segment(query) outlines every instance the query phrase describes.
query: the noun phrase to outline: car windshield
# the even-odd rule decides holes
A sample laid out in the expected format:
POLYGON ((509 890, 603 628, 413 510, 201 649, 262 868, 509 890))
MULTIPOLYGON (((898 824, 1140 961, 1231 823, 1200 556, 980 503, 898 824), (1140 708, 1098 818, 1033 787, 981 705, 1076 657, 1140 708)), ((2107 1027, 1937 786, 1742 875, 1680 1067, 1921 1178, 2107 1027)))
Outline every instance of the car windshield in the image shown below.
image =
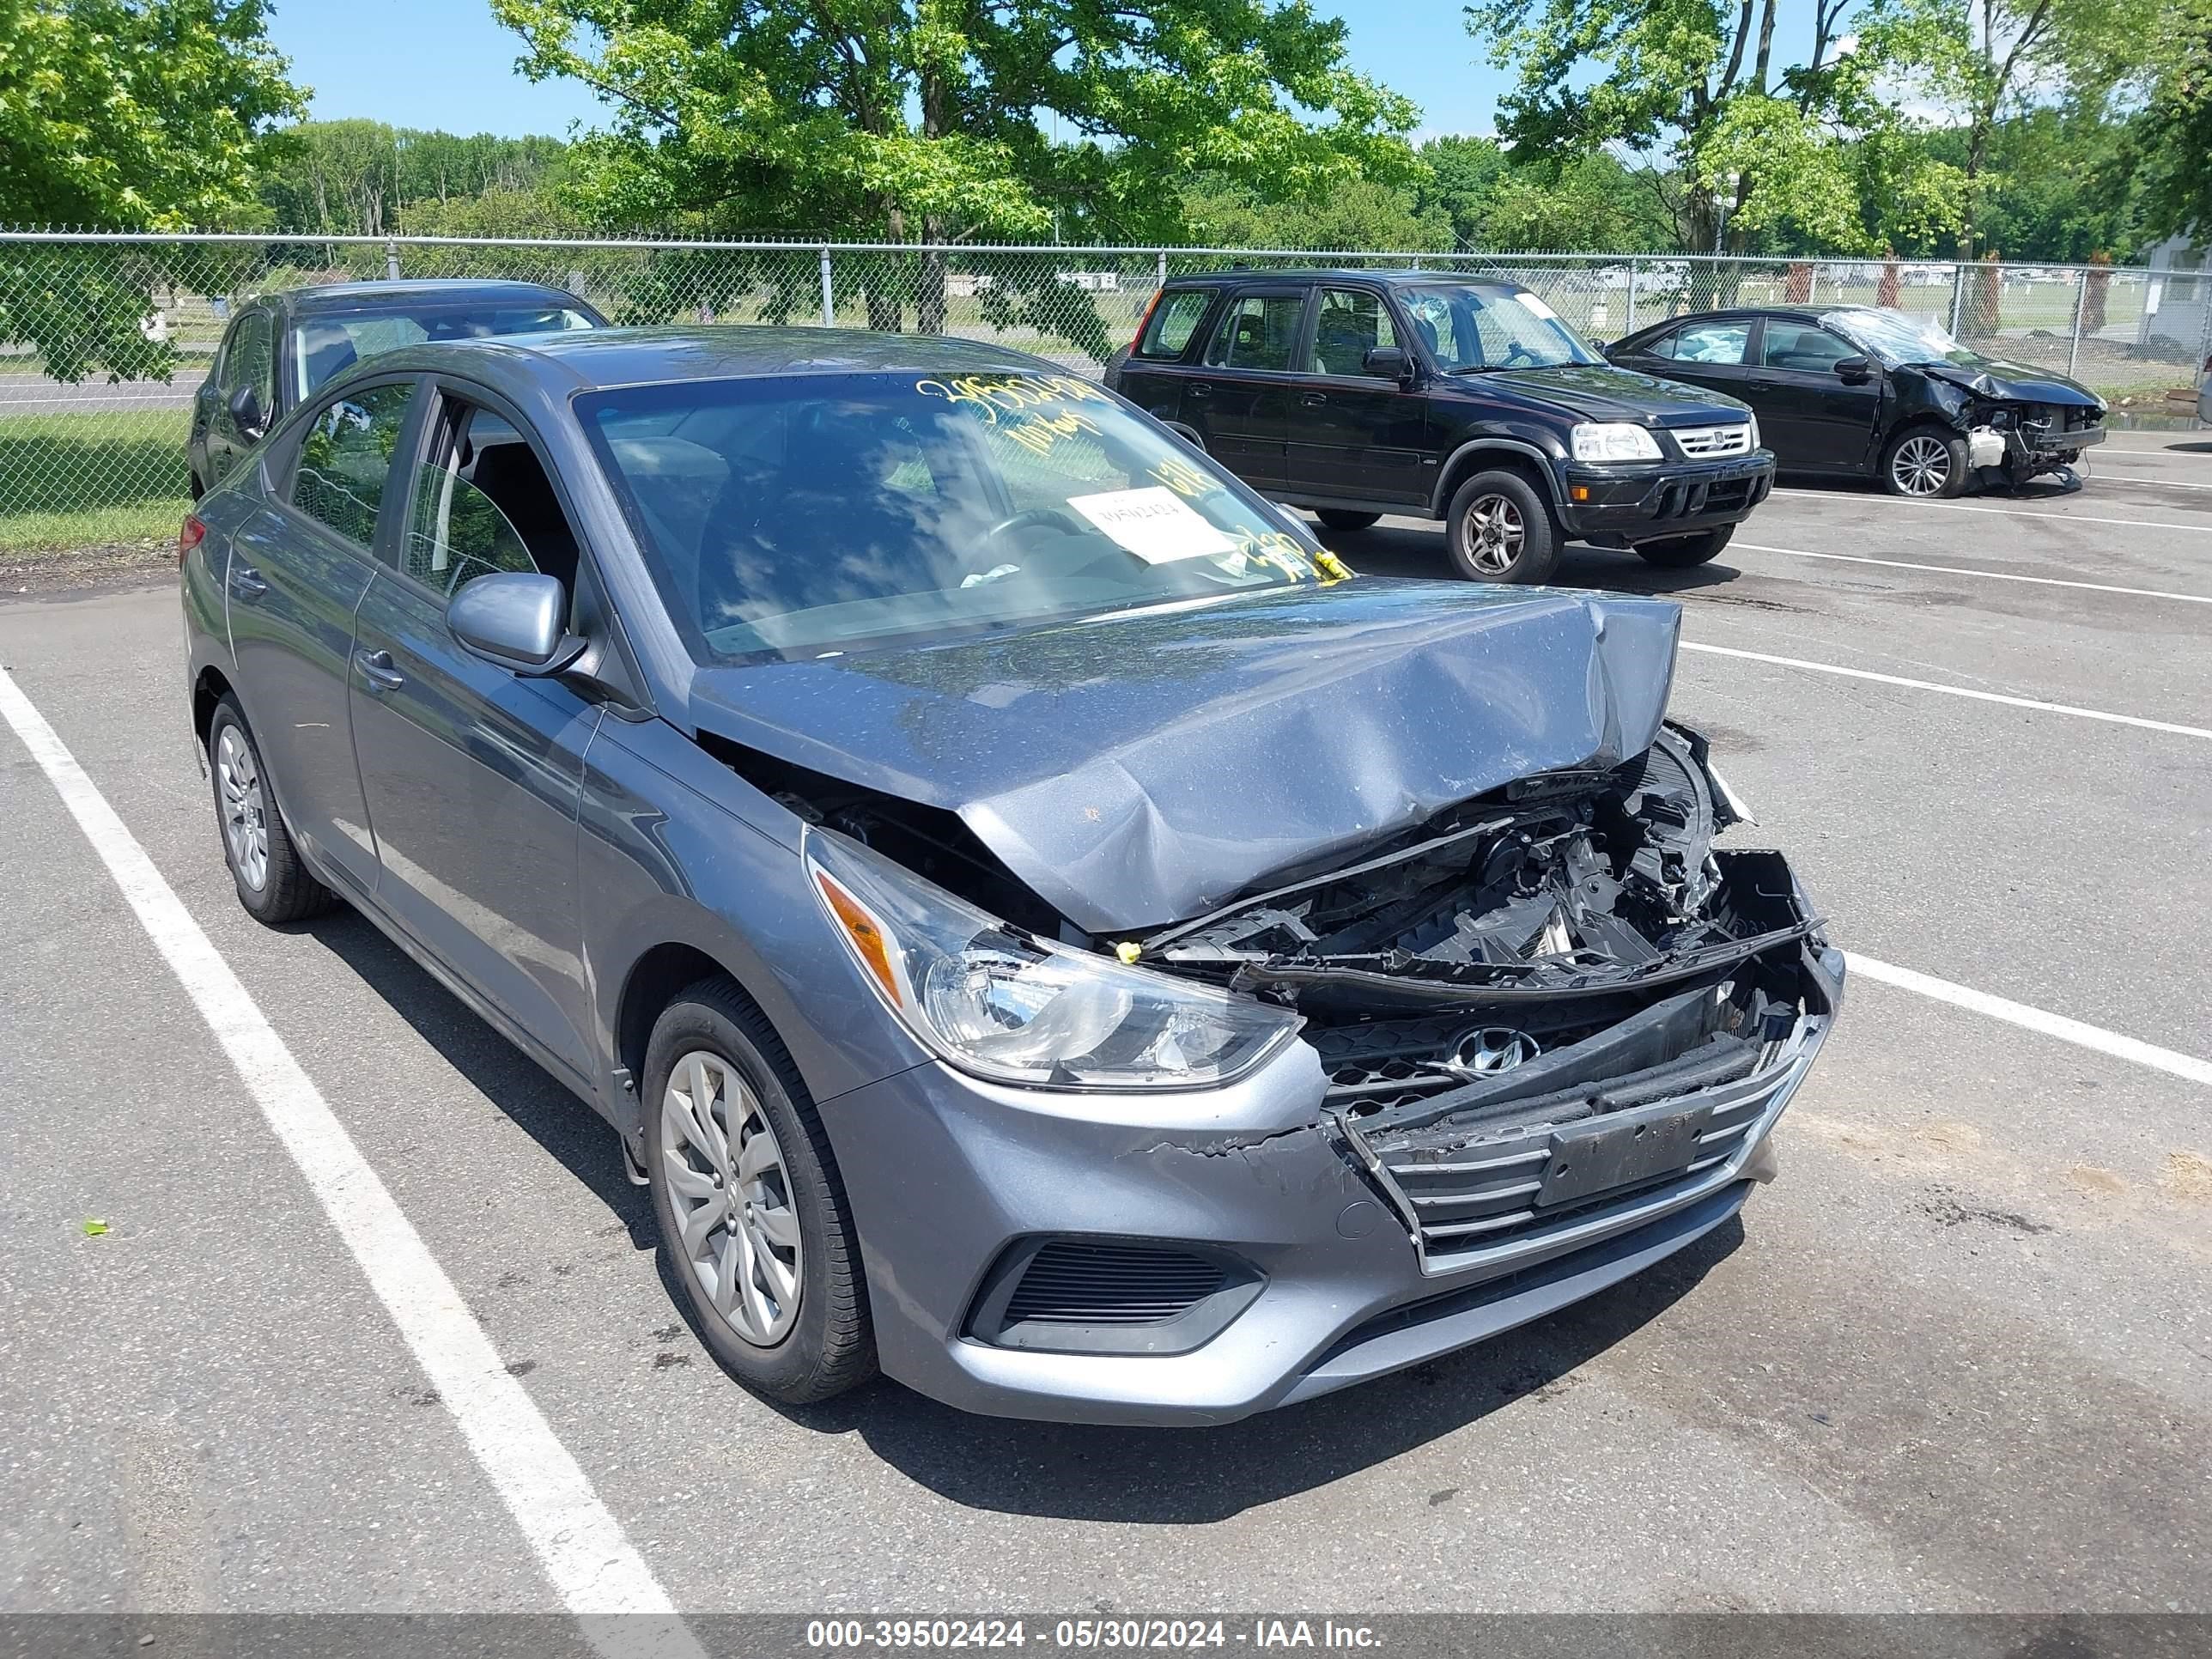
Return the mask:
POLYGON ((1350 574, 1334 557, 1235 485, 1207 460, 1081 377, 1043 372, 802 376, 665 385, 594 393, 577 400, 580 415, 632 519, 670 611, 709 660, 833 655, 898 640, 1219 598, 1350 574))
POLYGON ((1440 368, 1448 373, 1475 373, 1504 368, 1596 365, 1604 361, 1536 295, 1525 290, 1499 284, 1434 283, 1401 289, 1401 297, 1413 325, 1440 368))
POLYGON ((1831 311, 1820 319, 1887 367, 1933 362, 1976 366, 1987 361, 1960 343, 1935 319, 1892 308, 1863 307, 1831 311))
POLYGON ((421 343, 587 329, 594 325, 591 317, 577 308, 554 304, 516 304, 423 307, 419 308, 307 316, 296 324, 292 331, 294 394, 295 402, 355 363, 382 353, 421 343))

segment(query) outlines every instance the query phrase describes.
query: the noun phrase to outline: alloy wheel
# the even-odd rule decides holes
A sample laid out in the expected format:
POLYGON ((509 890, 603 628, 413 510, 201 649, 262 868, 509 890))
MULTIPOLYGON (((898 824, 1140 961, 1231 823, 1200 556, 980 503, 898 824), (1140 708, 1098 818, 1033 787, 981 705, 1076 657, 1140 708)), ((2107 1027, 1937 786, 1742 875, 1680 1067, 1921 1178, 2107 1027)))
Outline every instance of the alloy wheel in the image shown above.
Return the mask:
POLYGON ((689 1271, 697 1289, 749 1345, 763 1348, 775 1346, 790 1332, 798 1315, 805 1276, 801 1240, 785 1158, 757 1095, 730 1062, 710 1050, 693 1050, 677 1060, 664 1095, 659 1128, 663 1166, 689 1271))
POLYGON ((268 872, 268 836, 264 790, 252 749, 237 726, 230 724, 222 731, 216 746, 216 766, 221 789, 223 835, 231 861, 240 879, 257 893, 265 886, 268 872))
POLYGON ((1470 563, 1486 574, 1501 575, 1510 571, 1521 556, 1526 541, 1526 526, 1517 504, 1504 495, 1493 494, 1478 496, 1467 510, 1465 531, 1470 563))
POLYGON ((1952 463, 1948 447, 1942 441, 1924 434, 1907 438, 1898 448, 1892 460, 1892 477, 1901 494, 1923 496, 1940 494, 1949 482, 1952 463))

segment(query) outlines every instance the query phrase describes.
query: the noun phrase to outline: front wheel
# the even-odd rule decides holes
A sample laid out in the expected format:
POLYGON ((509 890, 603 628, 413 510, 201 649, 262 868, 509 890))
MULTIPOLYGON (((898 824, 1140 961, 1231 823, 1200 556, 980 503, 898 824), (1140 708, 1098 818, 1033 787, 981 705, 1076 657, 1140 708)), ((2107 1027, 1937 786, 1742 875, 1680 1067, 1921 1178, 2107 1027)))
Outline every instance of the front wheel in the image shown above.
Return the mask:
POLYGON ((691 985, 659 1017, 645 1063, 645 1164, 663 1243, 708 1346, 727 1370, 761 1394, 790 1405, 817 1401, 849 1389, 875 1372, 875 1351, 857 1246, 842 1181, 812 1103, 781 1042, 766 1019, 729 981, 715 978, 691 985))
POLYGON ((1729 544, 1735 526, 1731 525, 1698 533, 1638 544, 1633 550, 1638 556, 1655 565, 1666 568, 1686 568, 1703 564, 1714 558, 1729 544))
POLYGON ((1911 498, 1937 499, 1954 497, 1965 489, 1968 475, 1968 451, 1965 439, 1955 434, 1923 426, 1905 431, 1892 441, 1884 452, 1880 478, 1885 489, 1892 495, 1911 498))
POLYGON ((1332 508, 1316 508, 1316 514, 1322 526, 1334 530, 1348 532, 1365 530, 1377 523, 1382 514, 1332 508))
POLYGON ((1520 473, 1500 469, 1477 473, 1462 484, 1452 497, 1446 520, 1448 548, 1460 573, 1472 580, 1534 585, 1549 580, 1561 556, 1560 539, 1548 505, 1520 473))

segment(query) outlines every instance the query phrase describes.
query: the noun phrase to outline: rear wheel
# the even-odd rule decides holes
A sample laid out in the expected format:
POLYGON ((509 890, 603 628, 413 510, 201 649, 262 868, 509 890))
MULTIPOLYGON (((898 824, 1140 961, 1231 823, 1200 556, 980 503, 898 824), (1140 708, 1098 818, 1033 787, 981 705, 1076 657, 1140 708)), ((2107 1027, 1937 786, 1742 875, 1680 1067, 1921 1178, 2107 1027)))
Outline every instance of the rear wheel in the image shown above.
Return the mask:
POLYGON ((1477 473, 1464 483, 1454 495, 1446 517, 1447 543, 1454 562, 1462 575, 1478 581, 1521 584, 1540 583, 1550 578, 1560 558, 1560 539, 1548 507, 1531 484, 1518 473, 1500 469, 1477 473))
POLYGON ((1365 530, 1378 522, 1382 514, 1331 508, 1316 509, 1317 517, 1322 525, 1331 529, 1347 532, 1365 530))
POLYGON ((1911 428, 1893 438, 1884 452, 1880 478, 1886 491, 1899 496, 1933 499, 1957 496, 1965 488, 1968 474, 1967 445, 1963 438, 1954 433, 1930 427, 1911 428))
POLYGON ((727 980, 708 979, 690 986, 659 1016, 649 1043, 645 1069, 645 1164, 663 1242, 707 1344, 726 1369, 762 1394, 790 1405, 817 1401, 847 1390, 874 1374, 875 1352, 855 1237, 842 1182, 811 1097, 769 1022, 727 980))
POLYGON ((1729 544, 1735 526, 1731 525, 1695 534, 1637 544, 1633 550, 1642 558, 1655 565, 1668 568, 1687 568, 1710 562, 1729 544))
POLYGON ((226 695, 218 703, 209 729, 208 747, 216 806, 226 858, 242 905, 261 922, 277 925, 303 919, 331 907, 335 896, 307 872, 277 811, 258 748, 234 699, 226 695))

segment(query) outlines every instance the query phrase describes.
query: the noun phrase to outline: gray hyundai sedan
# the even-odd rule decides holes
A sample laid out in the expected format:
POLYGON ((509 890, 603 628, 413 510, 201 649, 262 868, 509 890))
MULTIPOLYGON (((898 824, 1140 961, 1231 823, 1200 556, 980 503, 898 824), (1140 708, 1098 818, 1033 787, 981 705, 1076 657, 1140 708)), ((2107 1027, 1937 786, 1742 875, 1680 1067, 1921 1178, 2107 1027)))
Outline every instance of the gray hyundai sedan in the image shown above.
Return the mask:
POLYGON ((1775 1169, 1768 1137, 1835 1018, 1844 963, 1781 854, 1715 845, 1745 814, 1692 732, 1665 721, 1679 608, 1650 599, 1355 577, 1304 528, 1115 395, 1038 359, 975 343, 817 330, 599 331, 400 349, 320 389, 197 506, 180 538, 191 708, 240 902, 270 924, 347 902, 613 1125, 704 1340, 737 1377, 779 1401, 821 1400, 875 1371, 971 1411, 1098 1422, 1216 1423, 1351 1385, 1504 1331, 1638 1272, 1722 1224, 1775 1169))

